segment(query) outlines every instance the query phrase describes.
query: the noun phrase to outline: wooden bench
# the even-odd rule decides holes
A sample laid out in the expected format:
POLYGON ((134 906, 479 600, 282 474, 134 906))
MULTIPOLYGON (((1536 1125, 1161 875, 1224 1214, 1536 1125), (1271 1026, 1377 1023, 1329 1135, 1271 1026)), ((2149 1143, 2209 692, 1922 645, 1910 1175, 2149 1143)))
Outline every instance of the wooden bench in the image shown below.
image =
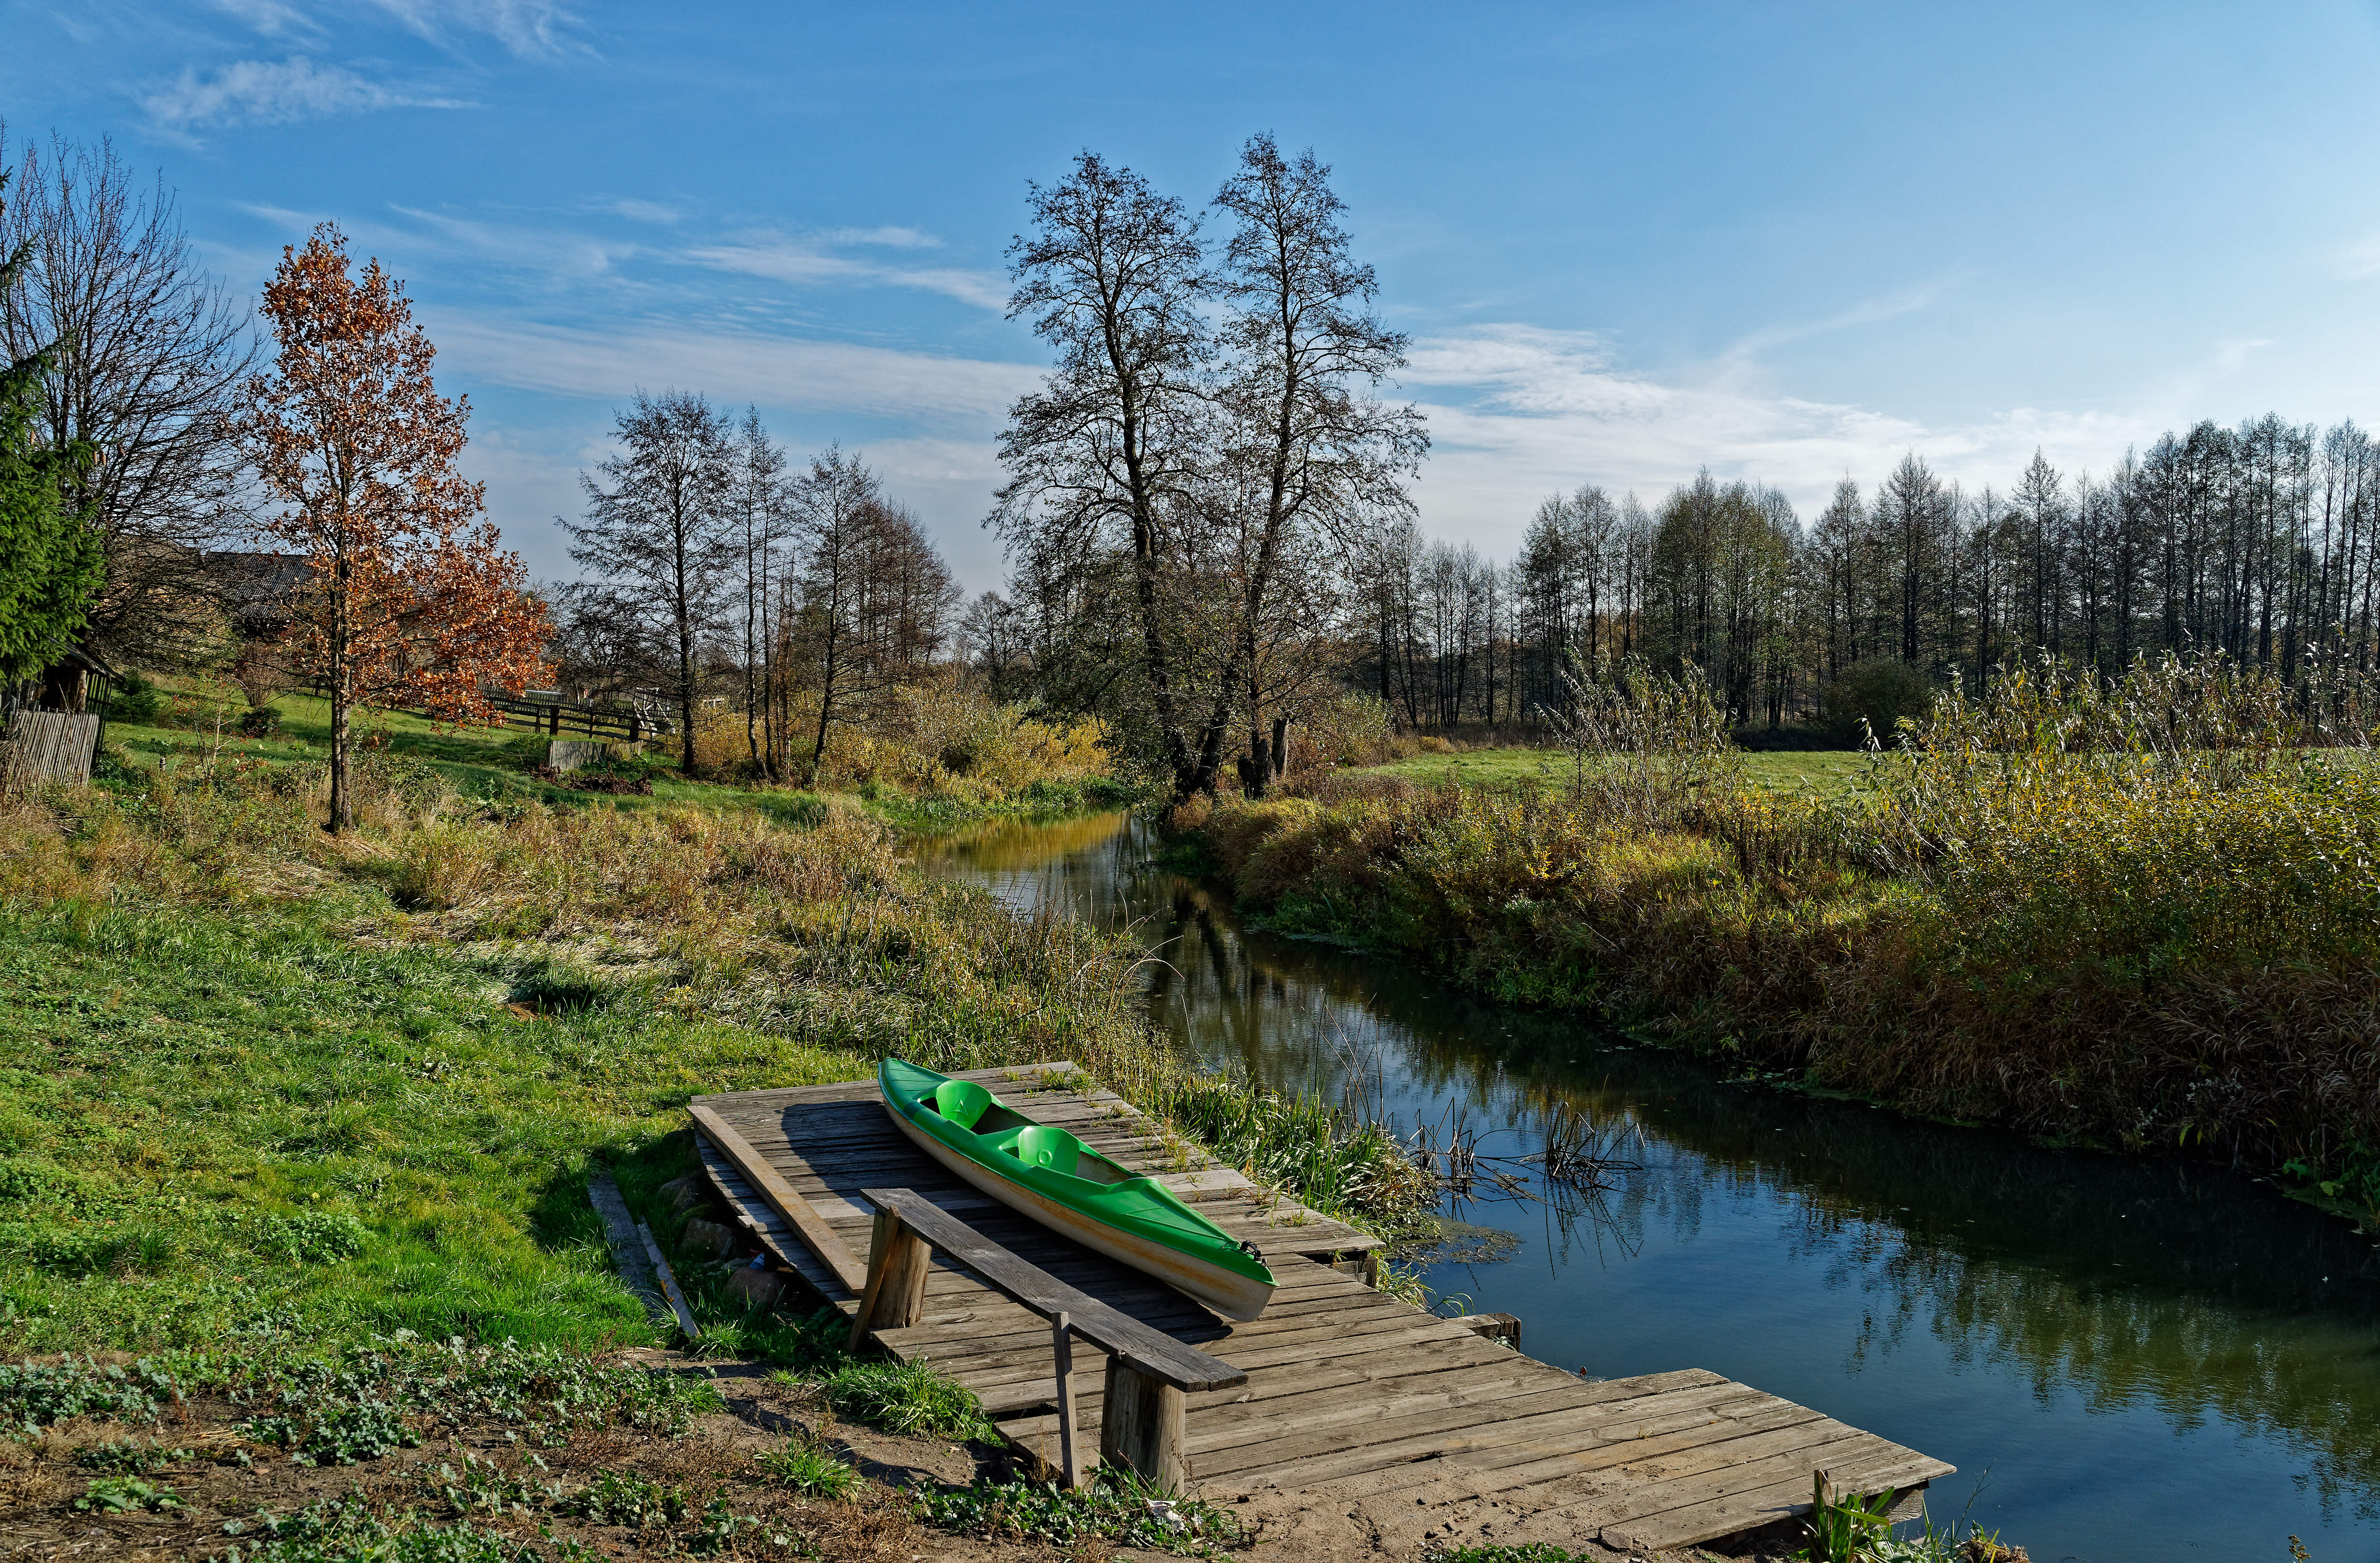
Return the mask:
POLYGON ((1077 1486, 1083 1475, 1076 1437, 1071 1343, 1076 1335, 1108 1353, 1099 1447, 1101 1460, 1128 1468, 1160 1487, 1178 1488, 1184 1482, 1186 1393, 1244 1385, 1246 1372, 1204 1353, 1051 1276, 908 1189, 861 1190, 876 1211, 864 1289, 849 1339, 855 1349, 876 1330, 909 1327, 919 1319, 933 1250, 1051 1325, 1063 1483, 1077 1486))

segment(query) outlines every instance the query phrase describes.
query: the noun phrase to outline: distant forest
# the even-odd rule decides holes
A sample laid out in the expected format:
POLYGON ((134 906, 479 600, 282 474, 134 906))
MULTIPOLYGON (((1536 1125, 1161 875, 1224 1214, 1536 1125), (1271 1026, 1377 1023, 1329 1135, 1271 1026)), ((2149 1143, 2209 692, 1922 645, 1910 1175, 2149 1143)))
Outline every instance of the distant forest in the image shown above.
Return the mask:
MULTIPOLYGON (((1866 701, 1899 683, 1917 702, 1955 677, 1976 685, 1996 666, 2046 653, 2113 678, 2140 653, 2213 650, 2295 679, 2317 657, 2372 670, 2380 625, 2380 447, 2351 421, 2323 431, 2268 415, 2228 429, 2210 421, 2165 436, 2101 476, 2060 473, 2039 454, 2008 490, 1961 491, 1912 453, 1871 491, 1846 477, 1823 512, 1805 521, 1779 490, 1701 474, 1651 508, 1591 485, 1544 500, 1511 561, 1427 538, 1405 512, 1327 549, 1340 679, 1377 694, 1409 728, 1531 725, 1561 702, 1568 659, 1645 657, 1659 667, 1698 664, 1741 725, 1770 728, 1850 718, 1840 694, 1854 682, 1866 701)), ((1026 638, 1057 650, 1084 626, 1041 592, 1028 558, 1014 581, 1015 604, 978 604, 977 622, 998 607, 1026 638)))

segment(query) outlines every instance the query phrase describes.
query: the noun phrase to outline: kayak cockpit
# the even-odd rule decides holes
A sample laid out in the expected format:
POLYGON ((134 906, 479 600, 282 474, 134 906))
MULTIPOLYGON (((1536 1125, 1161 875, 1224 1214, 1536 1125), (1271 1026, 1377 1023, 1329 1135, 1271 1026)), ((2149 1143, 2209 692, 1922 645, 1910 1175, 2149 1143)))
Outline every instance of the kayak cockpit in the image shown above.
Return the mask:
POLYGON ((1010 1155, 1026 1165, 1099 1185, 1111 1185, 1132 1180, 1132 1176, 1066 1130, 1035 1122, 997 1103, 987 1089, 975 1081, 952 1080, 941 1082, 933 1093, 918 1098, 917 1106, 976 1136, 984 1148, 1010 1155))

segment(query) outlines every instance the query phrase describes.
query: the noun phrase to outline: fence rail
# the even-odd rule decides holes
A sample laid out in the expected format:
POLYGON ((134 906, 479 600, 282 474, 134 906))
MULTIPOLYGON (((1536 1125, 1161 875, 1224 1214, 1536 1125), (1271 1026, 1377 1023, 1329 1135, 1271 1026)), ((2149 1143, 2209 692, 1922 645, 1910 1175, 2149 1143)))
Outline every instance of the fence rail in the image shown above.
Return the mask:
POLYGON ((566 734, 634 742, 668 734, 674 727, 666 719, 649 716, 632 708, 626 711, 601 709, 584 703, 497 695, 490 698, 506 726, 520 726, 558 738, 566 734))

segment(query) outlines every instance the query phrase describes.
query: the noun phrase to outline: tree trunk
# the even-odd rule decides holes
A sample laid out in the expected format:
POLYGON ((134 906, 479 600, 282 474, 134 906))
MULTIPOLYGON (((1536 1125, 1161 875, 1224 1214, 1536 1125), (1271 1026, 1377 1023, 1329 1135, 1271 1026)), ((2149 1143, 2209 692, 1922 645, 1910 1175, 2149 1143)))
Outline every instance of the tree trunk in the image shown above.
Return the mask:
POLYGON ((330 765, 331 795, 326 830, 335 835, 353 826, 350 778, 350 709, 352 702, 352 670, 349 665, 351 565, 344 556, 334 565, 334 606, 329 665, 329 692, 332 708, 332 734, 330 765))

